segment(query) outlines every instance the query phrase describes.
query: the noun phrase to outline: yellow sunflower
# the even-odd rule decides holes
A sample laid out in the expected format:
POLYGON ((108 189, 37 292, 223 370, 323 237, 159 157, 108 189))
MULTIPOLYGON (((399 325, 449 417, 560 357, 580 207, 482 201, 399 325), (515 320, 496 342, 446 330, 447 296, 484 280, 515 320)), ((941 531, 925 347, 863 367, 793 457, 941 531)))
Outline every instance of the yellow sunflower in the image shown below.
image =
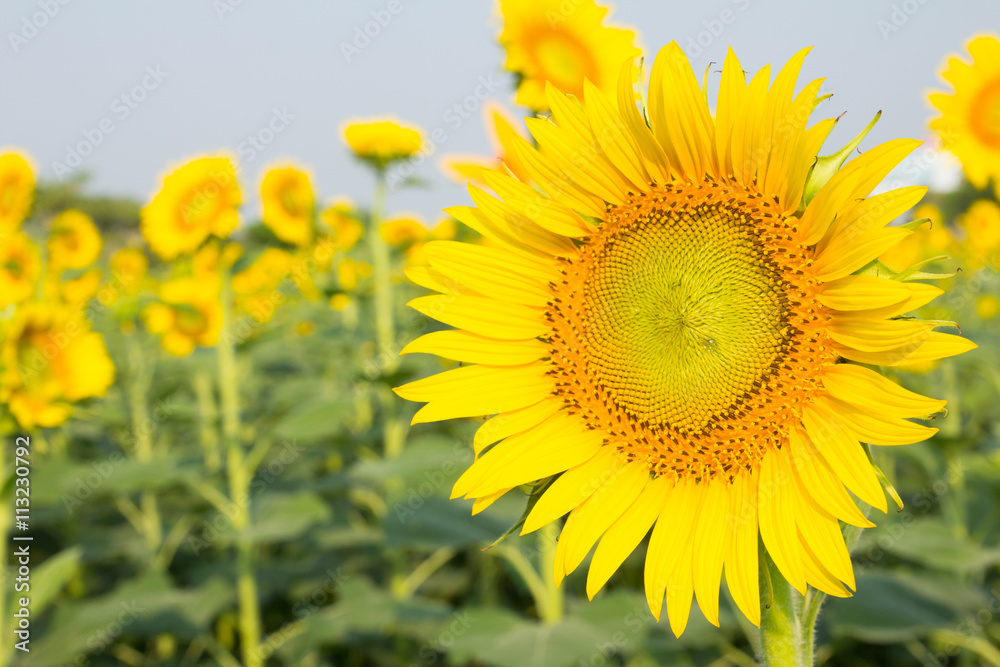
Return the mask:
POLYGON ((148 305, 142 312, 142 318, 148 331, 161 336, 161 347, 174 356, 187 356, 198 346, 214 346, 218 341, 221 330, 222 320, 221 285, 217 277, 200 276, 179 278, 161 284, 159 290, 159 302, 148 305))
POLYGON ((953 86, 954 93, 932 92, 928 101, 943 114, 930 122, 930 127, 940 135, 943 147, 956 155, 962 163, 966 176, 975 187, 983 189, 992 178, 998 198, 1000 195, 1000 42, 995 36, 979 36, 969 42, 968 51, 972 58, 971 65, 957 56, 950 56, 941 77, 953 86))
POLYGON ((279 286, 290 273, 293 263, 293 256, 287 251, 277 248, 267 248, 245 269, 233 276, 231 283, 235 298, 236 309, 247 314, 262 323, 269 321, 273 316, 278 305, 284 302, 284 296, 277 291, 279 286))
POLYGON ((588 80, 605 94, 613 105, 620 63, 641 54, 635 44, 636 34, 632 30, 609 27, 604 24, 608 9, 590 0, 499 0, 504 28, 498 39, 506 50, 505 68, 519 76, 516 102, 538 112, 550 109, 545 86, 550 83, 563 92, 583 99, 584 81, 588 80))
POLYGON ((451 154, 443 157, 441 164, 445 173, 459 182, 469 182, 484 186, 483 174, 486 171, 510 171, 514 176, 525 181, 529 178, 507 141, 501 141, 502 137, 506 138, 518 133, 513 120, 505 109, 497 103, 490 101, 483 105, 484 123, 490 131, 489 137, 493 150, 493 158, 484 158, 480 156, 460 154, 451 154))
POLYGON ((63 302, 72 307, 82 306, 97 294, 100 284, 102 273, 100 269, 92 268, 75 279, 63 280, 59 283, 59 295, 63 302))
POLYGON ((136 295, 149 282, 147 277, 148 265, 148 259, 143 251, 138 248, 124 248, 113 254, 108 262, 111 276, 111 284, 115 295, 136 295))
POLYGON ((57 270, 85 268, 97 261, 103 245, 100 233, 90 217, 80 211, 71 209, 60 213, 53 219, 47 245, 49 263, 57 270))
POLYGON ((382 238, 389 246, 400 247, 424 240, 428 234, 428 229, 419 221, 409 215, 401 215, 385 221, 379 226, 379 232, 382 238))
POLYGON ((424 141, 419 130, 391 118, 383 119, 359 120, 348 122, 343 128, 344 138, 349 147, 356 156, 373 164, 381 170, 393 161, 410 157, 419 151, 424 141))
POLYGON ((18 230, 0 241, 0 308, 25 301, 35 293, 42 268, 38 247, 23 233, 18 230))
POLYGON ((808 584, 833 595, 848 596, 855 580, 838 521, 871 526, 845 489, 884 512, 885 496, 862 444, 895 445, 922 441, 936 430, 908 420, 937 413, 945 402, 910 393, 868 368, 950 356, 976 347, 970 341, 933 330, 939 323, 897 319, 942 293, 935 287, 858 272, 911 231, 885 225, 919 202, 926 188, 908 187, 868 197, 875 186, 920 142, 898 139, 870 149, 837 170, 857 143, 812 168, 834 118, 806 127, 822 81, 816 80, 792 94, 807 49, 796 54, 771 83, 767 66, 748 83, 733 51, 726 56, 714 118, 689 63, 675 42, 661 50, 652 68, 647 110, 635 106, 633 64, 625 63, 619 80, 618 111, 602 90, 587 83, 581 103, 549 86, 546 96, 553 118, 526 120, 540 148, 514 137, 510 140, 531 178, 531 185, 503 174, 485 174, 498 199, 470 186, 474 206, 447 210, 491 241, 490 246, 442 241, 426 244, 430 267, 408 271, 414 281, 442 294, 413 299, 410 306, 456 328, 417 338, 403 352, 427 352, 468 364, 396 389, 401 397, 425 403, 413 423, 492 414, 473 439, 477 459, 455 484, 452 495, 473 498, 476 513, 512 488, 559 474, 526 517, 525 533, 568 515, 555 552, 556 582, 580 565, 595 543, 586 589, 593 596, 652 528, 645 564, 647 602, 658 619, 666 593, 669 622, 678 636, 686 625, 693 593, 709 621, 717 624, 721 572, 740 608, 753 623, 759 623, 758 535, 787 581, 802 593, 808 584))
POLYGON ((929 221, 914 229, 914 233, 901 241, 880 256, 880 261, 896 271, 901 271, 923 260, 933 257, 950 256, 957 251, 957 243, 950 229, 945 223, 940 211, 936 206, 925 204, 917 207, 912 216, 915 220, 925 219, 929 221))
POLYGON ((332 229, 331 241, 337 250, 345 252, 350 251, 364 236, 364 227, 357 217, 354 203, 348 198, 337 198, 320 215, 321 221, 332 229))
POLYGON ((281 241, 298 246, 307 246, 312 242, 315 199, 309 176, 305 171, 289 165, 284 167, 275 167, 268 170, 263 179, 261 186, 262 206, 262 221, 281 241))
POLYGON ((62 423, 72 414, 74 402, 104 395, 114 381, 114 368, 100 334, 91 331, 88 322, 69 306, 36 302, 18 308, 13 319, 0 325, 0 403, 5 403, 21 427, 28 429, 38 427, 53 427, 62 423))
POLYGON ((241 195, 232 161, 227 157, 206 157, 193 160, 174 170, 164 178, 162 187, 149 204, 141 210, 141 231, 150 247, 160 258, 169 261, 183 254, 192 253, 211 235, 221 238, 227 237, 237 225, 241 195))
POLYGON ((0 240, 18 230, 23 220, 27 217, 33 198, 35 182, 31 165, 24 156, 16 152, 7 152, 0 155, 0 240))
POLYGON ((987 266, 1000 267, 1000 206, 990 200, 977 200, 970 206, 968 210, 959 216, 957 222, 958 227, 964 232, 965 237, 962 246, 966 258, 967 268, 972 271, 987 266))

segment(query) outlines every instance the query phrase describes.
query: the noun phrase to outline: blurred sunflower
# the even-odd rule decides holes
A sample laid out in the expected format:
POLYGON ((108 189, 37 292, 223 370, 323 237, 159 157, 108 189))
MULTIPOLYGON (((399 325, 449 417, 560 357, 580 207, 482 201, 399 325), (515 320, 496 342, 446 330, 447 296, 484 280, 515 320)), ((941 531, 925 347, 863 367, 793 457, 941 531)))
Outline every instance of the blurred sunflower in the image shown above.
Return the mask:
POLYGON ((25 301, 35 293, 42 268, 39 250, 27 235, 18 230, 0 241, 0 308, 25 301))
POLYGON ((321 221, 332 229, 331 239, 336 249, 343 252, 349 252, 364 236, 364 225, 357 219, 354 203, 348 198, 338 198, 320 214, 321 221))
POLYGON ((391 119, 358 120, 347 123, 343 129, 344 139, 353 153, 361 159, 370 162, 378 169, 383 169, 391 162, 409 157, 418 152, 424 142, 419 130, 391 119))
POLYGON ((181 357, 190 354, 196 346, 212 347, 218 342, 222 323, 221 285, 217 275, 214 279, 203 276, 178 278, 161 284, 158 291, 159 302, 148 305, 142 312, 142 319, 149 332, 160 336, 161 346, 170 354, 181 357))
POLYGON ((150 247, 161 259, 169 261, 181 255, 194 252, 211 235, 221 238, 227 237, 237 225, 241 195, 233 163, 227 156, 194 159, 173 171, 164 178, 161 189, 141 213, 141 231, 150 247))
POLYGON ((289 274, 293 263, 293 256, 287 251, 277 248, 267 248, 246 268, 232 277, 231 284, 235 298, 235 304, 238 311, 245 313, 262 323, 271 320, 278 305, 284 301, 284 297, 277 291, 278 287, 289 274))
POLYGON ((968 51, 972 58, 971 65, 956 56, 949 57, 946 68, 941 73, 942 78, 953 86, 953 93, 936 92, 929 95, 929 101, 943 115, 932 120, 929 126, 940 135, 943 147, 956 155, 962 163, 967 178, 977 189, 983 189, 992 178, 996 192, 1000 198, 1000 42, 995 36, 979 36, 969 42, 968 51))
POLYGON ((113 382, 115 370, 101 336, 89 330, 89 323, 69 306, 36 302, 19 308, 12 319, 0 324, 0 403, 7 404, 11 413, 22 428, 53 427, 62 423, 72 414, 74 402, 104 395, 113 382))
POLYGON ((113 254, 108 263, 115 292, 126 295, 135 295, 141 290, 147 281, 148 259, 143 251, 139 248, 124 248, 113 254))
POLYGON ((59 294, 63 302, 72 307, 77 307, 83 305, 97 294, 102 274, 101 269, 93 268, 74 279, 62 280, 59 284, 59 294))
POLYGON ((604 24, 608 9, 590 0, 567 2, 563 0, 500 0, 503 28, 499 40, 506 50, 505 68, 518 76, 517 103, 535 111, 544 111, 550 109, 545 88, 550 83, 563 92, 583 100, 585 79, 589 81, 609 97, 609 103, 614 106, 619 67, 622 62, 640 55, 640 49, 635 45, 636 35, 632 30, 610 27, 604 24))
POLYGON ((822 80, 792 94, 807 48, 794 56, 769 87, 770 69, 765 66, 747 86, 741 66, 731 49, 725 61, 715 117, 683 52, 674 42, 661 50, 652 68, 647 110, 635 107, 632 63, 621 69, 618 112, 603 91, 588 82, 580 100, 548 87, 546 97, 553 118, 526 120, 540 148, 514 136, 511 142, 535 187, 503 174, 485 174, 498 199, 470 186, 475 207, 455 207, 447 212, 491 240, 491 247, 446 241, 426 244, 430 267, 407 272, 416 282, 443 294, 413 299, 411 307, 458 329, 428 333, 407 346, 404 353, 425 352, 471 364, 399 387, 400 397, 425 403, 413 423, 492 414, 473 439, 477 459, 454 485, 453 495, 474 498, 477 513, 512 488, 559 474, 526 517, 526 533, 569 514, 555 552, 556 582, 578 567, 596 542, 586 588, 592 597, 653 527, 645 562, 646 599, 658 619, 666 592, 668 617, 676 635, 684 631, 693 593, 709 621, 717 625, 721 573, 744 615, 759 624, 758 535, 783 576, 801 593, 809 586, 844 597, 856 583, 838 521, 870 527, 845 488, 884 512, 886 497, 862 444, 893 445, 921 441, 937 431, 908 420, 933 414, 945 403, 906 391, 864 365, 895 365, 953 355, 976 347, 966 339, 933 331, 939 323, 899 318, 942 293, 933 286, 856 273, 911 231, 885 225, 918 203, 926 188, 912 186, 869 197, 871 190, 920 142, 900 139, 869 149, 838 170, 862 137, 812 168, 835 119, 807 126, 822 80), (582 165, 570 156, 592 156, 582 165))
POLYGON ((80 211, 70 209, 59 214, 53 219, 47 243, 48 260, 52 267, 57 270, 84 268, 94 263, 99 258, 102 246, 102 241, 100 233, 90 217, 80 211))
POLYGON ((385 221, 379 226, 379 233, 384 241, 391 247, 400 247, 425 239, 428 234, 428 230, 423 223, 408 215, 401 215, 385 221))
POLYGON ((964 233, 965 238, 962 245, 969 270, 976 270, 985 266, 997 267, 1000 263, 1000 206, 990 200, 976 200, 966 212, 958 216, 957 225, 964 233))
POLYGON ((27 217, 33 198, 35 182, 31 165, 24 156, 16 152, 0 153, 0 240, 18 230, 23 220, 27 217))
POLYGON ((263 179, 261 186, 261 193, 263 210, 262 221, 281 241, 297 246, 307 246, 312 242, 314 230, 313 226, 315 199, 309 176, 305 171, 289 165, 284 167, 275 167, 268 170, 263 179))

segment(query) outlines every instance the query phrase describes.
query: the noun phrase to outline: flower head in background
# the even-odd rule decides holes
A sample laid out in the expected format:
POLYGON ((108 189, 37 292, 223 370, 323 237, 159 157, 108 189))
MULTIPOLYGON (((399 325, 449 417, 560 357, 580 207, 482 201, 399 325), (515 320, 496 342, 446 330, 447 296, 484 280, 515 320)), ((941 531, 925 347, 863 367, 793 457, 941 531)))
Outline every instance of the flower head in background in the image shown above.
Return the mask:
POLYGON ((31 165, 25 156, 17 152, 11 151, 0 154, 0 240, 17 231, 30 210, 34 193, 35 182, 31 165))
POLYGON ((77 307, 83 305, 96 295, 100 287, 102 273, 100 269, 92 268, 75 279, 62 280, 59 284, 59 295, 61 300, 71 307, 77 307))
POLYGON ((379 228, 379 233, 384 241, 391 247, 398 247, 424 240, 428 234, 428 230, 423 223, 408 215, 403 215, 384 221, 379 228))
POLYGON ((349 252, 364 237, 364 227, 358 219, 353 201, 346 198, 337 198, 333 203, 323 210, 320 216, 321 221, 332 230, 331 239, 336 249, 343 252, 349 252))
POLYGON ((934 331, 941 323, 901 318, 942 293, 934 286, 857 273, 912 232, 887 224, 919 202, 926 188, 906 187, 870 197, 873 188, 920 142, 900 139, 873 147, 843 165, 865 135, 817 163, 817 152, 836 122, 833 118, 806 124, 818 100, 821 79, 792 94, 807 49, 796 54, 771 83, 767 66, 748 82, 731 49, 724 63, 715 113, 681 49, 673 42, 659 53, 652 68, 647 109, 636 108, 631 62, 622 68, 615 102, 589 82, 576 98, 549 86, 544 97, 553 117, 526 119, 539 148, 516 136, 508 138, 531 183, 488 171, 483 178, 497 197, 470 186, 474 205, 446 211, 488 239, 490 246, 439 240, 423 246, 431 266, 407 271, 412 280, 441 294, 414 299, 410 306, 456 329, 422 335, 403 351, 432 353, 467 365, 397 388, 403 398, 424 402, 413 423, 492 414, 474 436, 476 460, 455 484, 452 495, 474 499, 477 513, 513 488, 560 475, 535 502, 522 531, 530 532, 569 513, 554 554, 556 582, 579 566, 596 543, 586 583, 593 597, 652 527, 645 563, 646 600, 658 619, 664 602, 675 634, 684 631, 693 594, 708 619, 716 625, 722 570, 738 606, 751 621, 759 623, 758 535, 783 576, 802 593, 808 584, 831 595, 848 596, 856 581, 838 521, 870 527, 848 492, 886 511, 884 490, 862 444, 897 445, 922 441, 937 431, 909 419, 930 417, 945 404, 903 389, 871 369, 951 356, 976 347, 966 339, 934 331))
POLYGON ((499 0, 504 27, 498 40, 506 50, 505 68, 518 76, 517 103, 535 111, 544 111, 550 109, 545 86, 550 83, 564 93, 573 95, 582 100, 584 93, 584 80, 588 80, 604 93, 613 106, 621 62, 641 55, 636 43, 636 34, 633 30, 611 27, 604 23, 609 10, 591 0, 499 0))
POLYGON ((168 261, 194 252, 211 236, 226 238, 236 227, 241 196, 234 165, 229 157, 195 158, 164 177, 161 189, 141 212, 141 231, 152 251, 162 259, 168 261))
POLYGON ((128 295, 136 295, 147 282, 147 274, 149 263, 146 255, 141 248, 124 248, 114 253, 109 260, 109 267, 113 283, 117 292, 128 295))
POLYGON ((221 287, 218 277, 208 278, 182 277, 161 284, 158 291, 159 302, 148 305, 142 312, 142 318, 148 332, 159 335, 162 348, 172 355, 180 357, 189 355, 196 346, 210 347, 216 345, 220 335, 223 315, 221 297, 221 287))
POLYGON ((359 120, 348 122, 343 129, 344 138, 351 151, 359 158, 369 162, 381 170, 394 161, 411 157, 419 151, 423 143, 421 132, 416 128, 402 123, 394 119, 359 120))
POLYGON ((934 107, 941 112, 941 116, 932 120, 930 126, 940 137, 943 147, 956 155, 962 163, 967 178, 977 188, 984 189, 992 178, 998 198, 1000 195, 1000 41, 994 36, 978 36, 968 43, 968 52, 972 59, 971 64, 956 56, 950 57, 941 75, 953 88, 953 93, 937 92, 930 95, 929 100, 934 107))
POLYGON ((35 302, 18 308, 13 319, 0 324, 0 403, 6 403, 11 413, 22 428, 53 427, 63 423, 73 412, 73 403, 84 399, 103 396, 114 381, 115 370, 100 334, 90 331, 90 325, 76 310, 66 305, 35 302))
POLYGON ((965 235, 962 245, 968 270, 976 270, 985 266, 1000 267, 1000 208, 995 201, 988 200, 977 200, 962 214, 957 217, 957 225, 965 235))
POLYGON ((48 259, 51 266, 57 270, 85 268, 96 262, 100 255, 102 244, 100 232, 89 216, 77 210, 67 210, 53 218, 47 243, 48 259))
POLYGON ((249 315, 261 323, 269 321, 273 316, 277 306, 284 302, 284 297, 277 291, 279 286, 288 276, 293 264, 293 257, 291 253, 279 248, 266 248, 249 266, 233 276, 231 283, 235 298, 236 309, 249 315))
POLYGON ((42 268, 39 250, 25 233, 18 231, 0 240, 0 308, 25 301, 36 292, 42 268))
POLYGON ((308 246, 312 241, 314 232, 315 198, 309 174, 301 169, 290 165, 281 167, 274 167, 268 170, 261 183, 262 210, 262 221, 281 241, 297 246, 308 246))

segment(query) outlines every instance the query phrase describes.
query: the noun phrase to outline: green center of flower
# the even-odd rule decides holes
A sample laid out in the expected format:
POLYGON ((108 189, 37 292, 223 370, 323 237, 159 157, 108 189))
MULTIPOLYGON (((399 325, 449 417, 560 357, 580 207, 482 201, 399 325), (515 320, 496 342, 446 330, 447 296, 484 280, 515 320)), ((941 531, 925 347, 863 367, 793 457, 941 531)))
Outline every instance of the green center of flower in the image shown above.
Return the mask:
POLYGON ((706 204, 693 210, 657 209, 638 214, 601 241, 584 285, 582 334, 590 367, 619 406, 638 420, 670 426, 680 431, 701 432, 713 420, 733 413, 778 361, 785 341, 786 326, 778 275, 747 219, 722 205, 706 204))

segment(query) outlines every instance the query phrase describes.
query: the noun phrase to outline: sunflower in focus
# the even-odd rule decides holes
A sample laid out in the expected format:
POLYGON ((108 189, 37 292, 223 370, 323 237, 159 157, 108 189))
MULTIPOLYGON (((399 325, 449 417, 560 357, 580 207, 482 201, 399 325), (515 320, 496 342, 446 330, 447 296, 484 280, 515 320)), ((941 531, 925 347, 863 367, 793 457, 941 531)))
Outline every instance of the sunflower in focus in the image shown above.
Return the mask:
POLYGON ((25 233, 18 231, 0 241, 0 308, 25 301, 35 293, 42 268, 38 249, 25 233))
POLYGON ((393 161, 410 157, 419 151, 423 143, 423 139, 419 130, 390 118, 350 122, 343 127, 344 138, 350 149, 358 158, 370 162, 381 170, 393 161))
POLYGON ((268 170, 263 179, 261 186, 261 193, 263 209, 262 221, 281 241, 298 246, 307 246, 312 242, 315 199, 309 175, 305 171, 289 165, 284 167, 275 167, 268 170))
POLYGON ((499 0, 504 25, 499 41, 506 51, 505 68, 518 76, 516 102, 535 111, 550 110, 545 86, 551 84, 563 92, 583 99, 584 81, 588 80, 605 94, 613 106, 620 62, 641 55, 635 44, 635 31, 604 25, 608 9, 590 0, 567 2, 560 0, 499 0))
POLYGON ((0 239, 15 232, 27 216, 32 203, 35 183, 32 167, 24 156, 16 152, 7 152, 0 155, 0 239))
POLYGON ((101 235, 90 217, 80 211, 71 209, 63 212, 53 218, 47 245, 49 263, 57 270, 70 269, 83 269, 98 260, 102 246, 101 235))
POLYGON ((141 231, 151 249, 163 260, 170 261, 181 255, 193 253, 210 235, 225 239, 238 223, 238 207, 242 199, 233 162, 227 157, 206 157, 193 160, 174 170, 164 178, 161 189, 141 212, 141 231))
POLYGON ((159 335, 163 349, 174 356, 182 357, 190 354, 196 346, 212 347, 218 342, 222 323, 221 285, 217 276, 213 278, 203 276, 198 278, 192 277, 182 277, 161 284, 158 291, 159 302, 148 305, 142 312, 142 318, 148 332, 159 335))
POLYGON ((526 119, 539 148, 516 136, 509 139, 531 183, 498 173, 484 174, 496 198, 470 186, 474 205, 446 211, 490 240, 489 246, 439 240, 424 247, 431 266, 407 271, 412 280, 440 294, 416 298, 410 306, 456 329, 422 335, 402 351, 431 353, 468 364, 397 388, 401 397, 424 403, 413 423, 493 414, 474 435, 475 461, 453 487, 453 496, 471 498, 477 513, 513 488, 558 476, 540 495, 523 525, 525 534, 568 514, 555 552, 556 582, 578 567, 596 543, 586 585, 593 597, 652 528, 645 563, 645 592, 651 611, 659 619, 665 598, 671 629, 679 636, 686 625, 693 595, 710 622, 717 624, 722 571, 735 600, 748 619, 759 625, 758 535, 788 583, 804 594, 807 584, 837 597, 850 595, 856 581, 838 521, 870 527, 847 491, 885 512, 885 494, 863 444, 896 445, 923 441, 937 431, 914 421, 941 411, 944 402, 908 392, 871 369, 951 356, 976 347, 966 339, 934 330, 941 323, 899 318, 934 299, 942 290, 863 270, 912 231, 886 225, 919 202, 926 188, 908 187, 869 197, 872 190, 920 142, 897 139, 870 149, 841 167, 861 137, 831 158, 816 159, 835 119, 806 124, 819 99, 820 79, 792 94, 807 48, 796 54, 771 83, 769 65, 748 82, 733 51, 726 55, 714 118, 688 61, 675 42, 661 50, 651 70, 647 109, 636 108, 631 61, 621 69, 616 104, 598 87, 587 82, 579 99, 547 86, 545 99, 553 117, 526 119))
POLYGON ((113 382, 115 369, 100 335, 91 331, 88 322, 68 306, 35 302, 19 308, 12 319, 0 325, 0 403, 5 403, 21 428, 53 427, 63 423, 73 412, 73 403, 84 399, 103 396, 113 382))
POLYGON ((332 230, 331 240, 336 249, 343 252, 349 252, 364 237, 364 226, 357 218, 354 203, 346 198, 338 198, 320 214, 320 220, 332 230))
POLYGON ((1000 198, 1000 42, 995 36, 978 36, 968 43, 968 52, 972 59, 971 65, 957 56, 950 56, 941 77, 953 87, 953 93, 937 92, 929 96, 930 102, 942 115, 931 121, 930 126, 940 136, 943 147, 956 155, 962 163, 967 178, 977 189, 984 189, 992 178, 996 192, 1000 198))

